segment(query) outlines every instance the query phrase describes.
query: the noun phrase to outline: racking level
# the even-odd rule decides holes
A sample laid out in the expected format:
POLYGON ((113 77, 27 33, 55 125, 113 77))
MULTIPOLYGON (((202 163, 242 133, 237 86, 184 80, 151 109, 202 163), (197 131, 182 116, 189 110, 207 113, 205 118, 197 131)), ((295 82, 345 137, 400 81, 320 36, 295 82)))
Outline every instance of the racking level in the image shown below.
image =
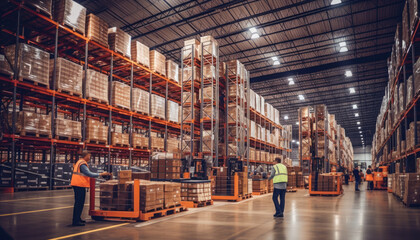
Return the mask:
POLYGON ((109 86, 113 86, 114 81, 128 85, 130 92, 130 105, 124 108, 114 105, 112 101, 113 93, 113 87, 109 88, 107 98, 103 100, 87 97, 85 83, 80 95, 69 92, 60 91, 55 85, 55 74, 52 74, 51 86, 40 84, 20 76, 18 57, 12 64, 13 74, 4 74, 0 76, 2 89, 1 93, 3 121, 7 121, 6 127, 2 128, 3 136, 1 154, 4 168, 10 167, 10 181, 5 186, 19 187, 16 183, 16 176, 17 164, 22 162, 31 164, 42 163, 49 168, 39 174, 48 176, 47 186, 51 189, 55 186, 54 170, 59 162, 69 163, 78 158, 77 154, 82 148, 92 151, 94 158, 98 159, 98 164, 102 170, 112 171, 115 165, 123 165, 127 167, 134 165, 147 167, 149 163, 150 152, 154 150, 152 144, 152 137, 164 136, 164 147, 158 150, 167 150, 168 135, 179 135, 180 124, 168 120, 166 100, 164 117, 152 116, 152 97, 155 95, 165 99, 180 103, 181 86, 176 82, 132 60, 128 57, 94 41, 71 29, 54 21, 49 17, 35 11, 23 3, 11 1, 5 8, 1 10, 2 18, 6 24, 2 29, 1 46, 15 45, 15 56, 18 56, 18 51, 21 46, 28 45, 52 55, 52 72, 57 72, 57 62, 59 58, 64 58, 83 67, 84 80, 88 78, 88 70, 93 70, 107 76, 109 86), (47 128, 50 133, 45 136, 34 134, 19 135, 17 127, 18 113, 28 108, 33 109, 50 118, 47 128), (81 139, 72 139, 62 140, 57 134, 55 127, 57 119, 63 116, 68 119, 81 123, 81 139), (107 128, 108 135, 104 141, 88 141, 87 124, 91 118, 107 128), (133 108, 133 90, 136 88, 147 91, 149 95, 149 114, 142 112, 136 112, 133 108), (112 145, 111 130, 117 125, 121 127, 122 134, 129 134, 129 145, 112 145), (137 148, 133 146, 133 133, 144 135, 149 140, 145 147, 137 148))

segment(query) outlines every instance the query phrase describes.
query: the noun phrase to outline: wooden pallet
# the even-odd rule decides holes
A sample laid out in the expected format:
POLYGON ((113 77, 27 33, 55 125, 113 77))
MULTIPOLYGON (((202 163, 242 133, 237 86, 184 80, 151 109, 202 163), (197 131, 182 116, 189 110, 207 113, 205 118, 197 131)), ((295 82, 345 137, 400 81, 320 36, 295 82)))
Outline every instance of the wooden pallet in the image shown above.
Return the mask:
POLYGON ((268 193, 268 191, 267 190, 263 190, 265 191, 254 192, 251 194, 256 195, 263 195, 268 193))
POLYGON ((171 208, 155 211, 157 212, 141 213, 140 216, 140 220, 143 221, 148 221, 157 218, 182 212, 187 210, 188 209, 182 206, 178 206, 178 207, 171 208))
POLYGON ((208 206, 213 205, 213 200, 207 200, 205 201, 196 202, 192 201, 181 201, 181 203, 184 207, 189 208, 196 208, 208 206))
POLYGON ((47 83, 42 83, 35 81, 33 81, 33 80, 20 77, 19 80, 19 81, 23 82, 27 82, 32 84, 36 86, 40 86, 42 87, 49 88, 49 84, 47 83))
POLYGON ((162 120, 166 121, 165 120, 165 119, 161 117, 153 115, 151 115, 151 117, 156 118, 162 120))
POLYGON ((252 198, 252 193, 248 193, 248 194, 243 195, 245 196, 241 196, 239 197, 243 199, 241 200, 252 198))
POLYGON ((122 147, 129 147, 129 145, 127 144, 123 144, 117 143, 113 146, 122 147))
POLYGON ((88 97, 87 99, 90 101, 92 101, 104 104, 108 104, 108 101, 107 101, 93 97, 88 97))
POLYGON ((130 109, 126 107, 117 105, 116 104, 112 104, 113 107, 126 110, 129 111, 130 111, 130 109))
POLYGON ((146 146, 133 146, 133 148, 137 149, 148 150, 148 147, 146 146))
POLYGON ((27 187, 23 188, 14 188, 15 191, 35 191, 48 190, 49 187, 27 187))
POLYGON ((57 89, 57 92, 62 93, 63 93, 73 96, 81 97, 83 95, 80 93, 75 92, 62 89, 57 89))
POLYGON ((81 141, 81 138, 77 138, 69 136, 60 136, 56 135, 55 138, 55 139, 60 140, 73 141, 77 141, 77 142, 81 141))
POLYGON ((88 140, 87 138, 86 143, 89 143, 101 145, 105 145, 107 143, 105 141, 101 141, 89 139, 88 140))
POLYGON ((20 136, 30 136, 37 137, 48 138, 52 138, 52 135, 50 134, 42 134, 30 132, 22 131, 20 132, 20 136))

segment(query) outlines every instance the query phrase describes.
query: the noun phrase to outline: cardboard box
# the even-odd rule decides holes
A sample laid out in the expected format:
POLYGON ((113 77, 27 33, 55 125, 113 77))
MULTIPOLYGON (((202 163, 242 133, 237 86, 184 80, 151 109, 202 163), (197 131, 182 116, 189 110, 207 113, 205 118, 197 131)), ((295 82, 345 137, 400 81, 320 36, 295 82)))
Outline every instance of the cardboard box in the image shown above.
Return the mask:
POLYGON ((164 76, 166 76, 166 57, 162 54, 156 50, 152 50, 149 54, 150 58, 150 69, 154 72, 156 72, 164 76))
POLYGON ((131 35, 116 27, 113 27, 108 29, 108 42, 110 49, 123 55, 129 58, 131 57, 131 35))
POLYGON ((87 15, 86 22, 86 37, 106 47, 108 47, 108 24, 103 20, 97 16, 91 13, 87 15))
POLYGON ((134 41, 131 45, 131 56, 132 60, 148 68, 150 65, 150 54, 149 47, 143 44, 138 41, 134 41))
POLYGON ((85 34, 86 20, 86 8, 76 2, 72 0, 59 0, 54 2, 54 16, 55 20, 59 23, 67 26, 83 35, 85 34))

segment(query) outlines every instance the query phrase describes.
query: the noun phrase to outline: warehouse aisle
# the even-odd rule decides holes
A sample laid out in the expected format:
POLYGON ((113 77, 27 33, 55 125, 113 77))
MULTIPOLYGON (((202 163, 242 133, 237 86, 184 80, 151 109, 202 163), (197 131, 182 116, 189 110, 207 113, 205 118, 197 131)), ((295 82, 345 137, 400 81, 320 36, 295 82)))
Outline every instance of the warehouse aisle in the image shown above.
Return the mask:
POLYGON ((45 239, 83 233, 82 235, 73 236, 72 239, 218 239, 351 239, 395 239, 395 235, 402 239, 417 239, 420 232, 420 209, 407 209, 391 194, 381 191, 355 193, 351 184, 345 187, 345 194, 340 197, 309 197, 306 190, 300 190, 296 193, 288 193, 286 210, 284 219, 272 219, 273 209, 270 195, 261 196, 247 201, 236 203, 217 202, 214 206, 207 208, 193 209, 184 213, 143 223, 99 222, 89 222, 86 227, 77 228, 69 226, 72 212, 72 194, 70 190, 42 192, 15 193, 15 199, 34 198, 33 200, 25 200, 11 201, 7 194, 0 195, 0 225, 8 232, 17 239, 45 239), (25 211, 35 211, 16 215, 4 215, 10 213, 17 213, 25 211))

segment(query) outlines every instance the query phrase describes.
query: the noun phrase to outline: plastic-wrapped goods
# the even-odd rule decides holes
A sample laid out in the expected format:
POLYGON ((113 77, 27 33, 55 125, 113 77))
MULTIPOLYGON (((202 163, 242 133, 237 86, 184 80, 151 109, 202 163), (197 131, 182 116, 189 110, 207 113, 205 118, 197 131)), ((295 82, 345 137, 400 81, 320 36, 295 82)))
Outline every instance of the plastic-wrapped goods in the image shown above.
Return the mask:
POLYGON ((256 95, 254 94, 256 94, 251 88, 250 93, 250 107, 253 109, 255 109, 256 99, 256 95))
POLYGON ((86 22, 86 37, 104 46, 108 47, 108 30, 109 26, 108 23, 103 20, 97 16, 91 13, 87 15, 86 22))
POLYGON ((170 60, 166 60, 166 76, 171 80, 176 81, 174 82, 179 82, 179 78, 178 80, 179 74, 179 65, 174 62, 175 61, 170 60))
POLYGON ((250 133, 250 137, 255 138, 256 138, 256 123, 254 121, 250 121, 250 129, 251 129, 250 133))
POLYGON ((241 113, 242 115, 243 113, 243 111, 241 111, 240 107, 236 105, 229 105, 228 108, 228 123, 235 123, 239 121, 241 113))
POLYGON ((407 1, 404 5, 404 7, 402 15, 402 41, 401 45, 403 54, 407 49, 409 45, 410 40, 409 25, 408 6, 407 1))
POLYGON ((261 95, 260 99, 261 107, 261 112, 259 112, 263 115, 267 114, 265 112, 265 100, 261 95))
POLYGON ((126 84, 119 82, 113 81, 112 84, 112 98, 111 96, 112 105, 128 109, 130 109, 130 86, 126 84))
MULTIPOLYGON (((200 38, 200 43, 201 41, 202 49, 200 46, 200 51, 203 51, 203 56, 207 57, 205 56, 211 55, 215 57, 218 57, 218 43, 212 36, 208 35, 209 36, 204 36, 200 38)), ((208 61, 207 59, 207 63, 205 62, 202 64, 212 64, 211 59, 211 57, 208 61)), ((215 61, 214 59, 213 61, 215 61)))
POLYGON ((194 77, 194 81, 200 81, 200 68, 193 66, 192 68, 190 67, 184 67, 183 70, 183 77, 182 81, 185 83, 186 82, 191 82, 193 79, 194 77), (194 73, 194 76, 191 75, 194 73))
POLYGON ((237 145, 235 144, 228 144, 228 156, 236 156, 238 151, 237 150, 237 145))
POLYGON ((261 137, 261 141, 265 142, 266 140, 266 129, 263 127, 261 127, 261 131, 260 135, 261 137))
POLYGON ((131 59, 136 62, 147 67, 151 66, 150 65, 150 56, 149 47, 143 44, 138 41, 133 41, 131 44, 131 59))
POLYGON ((132 136, 132 141, 133 147, 138 148, 148 148, 148 146, 149 138, 137 133, 133 133, 132 136))
POLYGON ((404 90, 405 86, 404 82, 403 82, 399 84, 399 102, 398 100, 399 104, 399 115, 401 115, 405 109, 405 99, 404 90))
POLYGON ((417 21, 419 18, 419 7, 418 0, 408 0, 409 9, 410 13, 409 11, 410 20, 409 24, 410 28, 410 36, 414 33, 416 26, 417 21))
POLYGON ((226 63, 224 62, 220 62, 219 65, 219 77, 225 77, 226 71, 226 63))
POLYGON ((269 119, 271 119, 271 111, 270 106, 272 106, 268 103, 265 103, 264 110, 265 108, 265 116, 269 119))
POLYGON ((91 98, 95 100, 99 100, 108 103, 108 76, 106 75, 91 69, 87 69, 86 89, 86 96, 87 98, 91 98))
POLYGON ((18 122, 16 126, 17 133, 18 132, 19 132, 23 135, 25 135, 25 133, 38 133, 39 119, 39 114, 33 112, 21 111, 18 116, 18 122))
POLYGON ((70 137, 71 139, 73 132, 73 125, 71 120, 70 120, 58 118, 55 121, 55 131, 56 135, 66 137, 70 137))
POLYGON ((156 72, 164 76, 166 76, 166 57, 162 54, 156 50, 151 50, 149 56, 150 54, 150 69, 154 72, 156 72))
POLYGON ((396 61, 395 65, 398 66, 400 65, 402 56, 402 46, 401 42, 402 42, 401 26, 402 25, 398 24, 397 25, 396 31, 394 39, 395 44, 394 45, 395 57, 396 61))
POLYGON ((58 1, 54 1, 54 12, 55 20, 59 23, 68 26, 73 29, 80 33, 85 34, 86 16, 86 8, 76 2, 72 0, 60 0, 58 1))
POLYGON ((312 155, 310 151, 311 145, 311 139, 309 138, 304 138, 306 139, 302 139, 302 143, 298 146, 300 146, 302 150, 302 156, 303 158, 307 157, 311 157, 312 155))
POLYGON ((86 122, 86 138, 88 142, 93 141, 103 143, 107 143, 108 135, 108 126, 103 126, 105 125, 101 122, 93 119, 88 118, 86 122))
POLYGON ((203 68, 203 78, 206 79, 215 79, 216 77, 216 70, 215 66, 211 65, 204 65, 203 68))
POLYGON ((240 77, 241 77, 241 63, 237 60, 232 60, 227 62, 226 63, 227 70, 228 72, 229 78, 240 77))
POLYGON ((261 113, 261 96, 257 94, 255 94, 255 110, 260 113, 261 113))
POLYGON ((213 92, 213 87, 209 86, 210 87, 205 87, 203 90, 203 92, 201 91, 201 87, 199 92, 200 96, 199 94, 199 98, 201 101, 201 95, 204 95, 202 96, 204 101, 206 101, 215 100, 214 91, 213 92))
MULTIPOLYGON (((393 105, 395 112, 394 110, 395 116, 394 114, 394 119, 397 119, 399 115, 399 100, 398 96, 399 90, 399 84, 397 83, 396 87, 395 85, 394 98, 394 103, 393 101, 394 105, 393 105)), ((396 122, 395 120, 394 122, 396 122)))
POLYGON ((50 115, 46 115, 40 114, 38 115, 39 119, 38 132, 40 134, 47 135, 51 135, 51 117, 50 115))
POLYGON ((413 86, 412 88, 413 81, 413 77, 412 75, 408 78, 406 88, 407 97, 406 95, 406 106, 407 108, 409 104, 410 104, 413 97, 413 90, 412 92, 413 86))
MULTIPOLYGON (((80 95, 82 95, 83 66, 82 66, 71 61, 67 60, 63 58, 57 58, 56 66, 55 85, 55 89, 62 90, 80 95)), ((51 80, 53 79, 52 74, 53 76, 54 59, 51 59, 49 68, 50 72, 51 80)))
POLYGON ((419 92, 420 90, 420 57, 415 64, 414 67, 413 79, 414 83, 414 92, 415 94, 419 92))
MULTIPOLYGON (((21 43, 19 46, 18 54, 19 76, 21 78, 29 80, 46 85, 49 88, 49 53, 43 51, 39 49, 29 45, 21 43)), ((13 75, 13 71, 15 58, 15 51, 16 45, 11 45, 4 48, 4 56, 0 54, 0 71, 4 73, 9 75, 13 75)))
POLYGON ((274 122, 279 125, 280 125, 280 113, 278 109, 274 109, 274 122))
POLYGON ((111 141, 112 145, 117 146, 115 145, 129 146, 129 134, 125 133, 121 133, 113 132, 111 134, 111 141))
POLYGON ((120 29, 116 27, 113 27, 108 29, 108 42, 110 49, 116 52, 120 53, 129 58, 130 58, 131 54, 131 36, 127 33, 120 29))
POLYGON ((165 98, 158 96, 159 95, 152 94, 151 111, 151 116, 156 117, 158 117, 164 119, 165 117, 165 98))
POLYGON ((168 121, 170 121, 178 123, 179 121, 179 104, 173 101, 167 100, 168 107, 167 111, 168 121))
POLYGON ((144 114, 149 114, 149 92, 146 91, 142 89, 137 88, 133 88, 133 110, 144 114))
POLYGON ((199 49, 200 43, 198 40, 194 39, 192 39, 184 41, 184 46, 182 50, 183 58, 183 60, 190 60, 192 56, 193 52, 194 52, 194 58, 199 59, 199 49))
POLYGON ((77 121, 71 121, 72 125, 72 136, 70 137, 80 139, 82 138, 82 129, 81 122, 77 121))
POLYGON ((151 139, 151 145, 152 149, 164 149, 164 138, 161 138, 152 136, 151 139))
POLYGON ((30 5, 34 7, 51 16, 52 14, 52 0, 25 0, 24 3, 28 5, 30 5))
POLYGON ((179 150, 179 140, 176 138, 168 138, 167 141, 167 151, 170 152, 178 152, 179 150))

